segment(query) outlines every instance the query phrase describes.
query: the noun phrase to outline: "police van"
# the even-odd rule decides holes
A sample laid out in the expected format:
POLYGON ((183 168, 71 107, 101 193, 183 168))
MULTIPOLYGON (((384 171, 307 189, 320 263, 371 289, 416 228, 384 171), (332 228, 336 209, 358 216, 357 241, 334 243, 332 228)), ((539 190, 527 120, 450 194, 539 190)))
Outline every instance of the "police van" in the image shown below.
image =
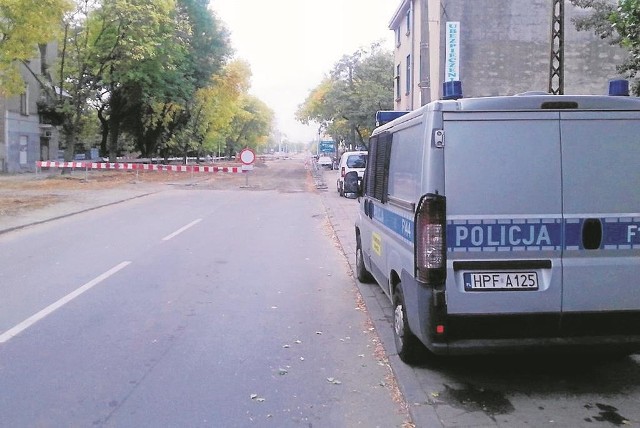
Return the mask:
POLYGON ((457 92, 378 127, 371 135, 368 165, 359 194, 359 212, 355 226, 357 278, 363 282, 375 280, 393 302, 395 342, 399 356, 407 363, 424 354, 424 346, 434 354, 447 355, 561 349, 603 350, 630 353, 640 350, 640 99, 628 96, 628 81, 612 81, 610 86, 615 96, 578 96, 529 93, 523 95, 463 99, 457 92))

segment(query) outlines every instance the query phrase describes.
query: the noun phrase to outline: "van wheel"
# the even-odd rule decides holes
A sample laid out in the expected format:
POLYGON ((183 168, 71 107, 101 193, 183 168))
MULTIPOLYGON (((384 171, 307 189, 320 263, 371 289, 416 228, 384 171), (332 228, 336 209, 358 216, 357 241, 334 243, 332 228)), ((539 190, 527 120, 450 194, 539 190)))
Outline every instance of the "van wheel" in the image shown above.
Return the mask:
POLYGON ((362 283, 369 283, 373 282, 374 278, 372 276, 367 270, 364 264, 364 259, 361 244, 360 236, 357 236, 356 257, 356 271, 357 279, 362 283))
POLYGON ((397 353, 402 361, 408 364, 416 363, 419 356, 419 352, 423 348, 420 343, 418 338, 412 333, 409 327, 406 311, 406 306, 401 283, 397 283, 393 296, 394 315, 393 319, 394 323, 394 336, 397 353))

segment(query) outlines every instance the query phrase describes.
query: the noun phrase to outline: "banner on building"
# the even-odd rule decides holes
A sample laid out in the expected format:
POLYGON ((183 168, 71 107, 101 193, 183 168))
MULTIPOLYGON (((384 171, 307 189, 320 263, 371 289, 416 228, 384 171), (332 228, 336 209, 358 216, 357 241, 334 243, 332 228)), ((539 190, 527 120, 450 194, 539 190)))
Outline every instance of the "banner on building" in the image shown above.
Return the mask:
POLYGON ((459 71, 460 47, 460 22, 446 22, 446 58, 445 81, 455 81, 460 80, 459 71))

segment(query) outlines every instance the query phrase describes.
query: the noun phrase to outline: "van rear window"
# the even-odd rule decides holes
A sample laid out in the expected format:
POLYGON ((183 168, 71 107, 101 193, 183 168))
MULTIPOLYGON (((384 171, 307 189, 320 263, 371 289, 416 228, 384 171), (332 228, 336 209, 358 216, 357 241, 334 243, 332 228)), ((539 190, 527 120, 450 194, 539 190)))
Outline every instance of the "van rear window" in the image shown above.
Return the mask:
POLYGON ((365 168, 366 166, 366 155, 349 155, 346 162, 347 167, 352 168, 365 168))

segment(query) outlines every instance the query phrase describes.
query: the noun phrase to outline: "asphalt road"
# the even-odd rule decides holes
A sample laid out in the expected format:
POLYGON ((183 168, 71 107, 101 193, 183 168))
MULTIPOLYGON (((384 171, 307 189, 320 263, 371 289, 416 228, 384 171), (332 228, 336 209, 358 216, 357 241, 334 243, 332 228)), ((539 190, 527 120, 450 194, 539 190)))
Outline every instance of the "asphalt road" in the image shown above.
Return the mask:
MULTIPOLYGON (((306 191, 306 184, 281 191, 251 188, 224 190, 216 186, 184 186, 0 235, 0 426, 129 426, 133 427, 186 426, 287 426, 384 427, 401 426, 407 421, 385 355, 360 299, 348 265, 329 224, 324 206, 316 194, 306 191)), ((298 176, 307 177, 300 163, 298 176)))

